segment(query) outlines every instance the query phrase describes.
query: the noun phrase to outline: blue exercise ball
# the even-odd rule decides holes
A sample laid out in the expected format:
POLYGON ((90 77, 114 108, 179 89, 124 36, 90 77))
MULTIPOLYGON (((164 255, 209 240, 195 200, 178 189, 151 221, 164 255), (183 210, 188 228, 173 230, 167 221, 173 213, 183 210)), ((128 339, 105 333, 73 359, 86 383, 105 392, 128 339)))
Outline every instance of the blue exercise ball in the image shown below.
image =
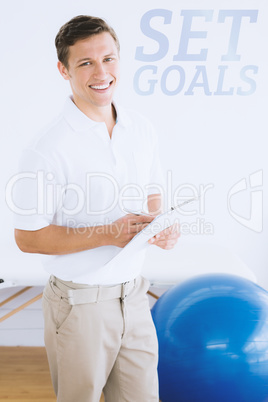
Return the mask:
POLYGON ((152 309, 152 314, 159 340, 159 378, 160 398, 162 402, 261 402, 268 401, 268 292, 249 280, 231 275, 214 274, 198 276, 173 287, 161 296, 152 309))

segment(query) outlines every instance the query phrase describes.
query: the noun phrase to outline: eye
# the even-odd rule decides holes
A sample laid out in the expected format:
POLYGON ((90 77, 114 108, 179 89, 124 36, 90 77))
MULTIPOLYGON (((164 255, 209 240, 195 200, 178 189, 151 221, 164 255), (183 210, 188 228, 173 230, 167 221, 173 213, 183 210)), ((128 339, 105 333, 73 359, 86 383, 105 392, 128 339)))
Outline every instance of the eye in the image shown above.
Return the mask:
POLYGON ((106 62, 110 62, 114 60, 112 57, 109 57, 103 60, 106 62))
POLYGON ((86 62, 85 62, 79 65, 80 67, 87 66, 91 64, 92 63, 88 61, 86 62))

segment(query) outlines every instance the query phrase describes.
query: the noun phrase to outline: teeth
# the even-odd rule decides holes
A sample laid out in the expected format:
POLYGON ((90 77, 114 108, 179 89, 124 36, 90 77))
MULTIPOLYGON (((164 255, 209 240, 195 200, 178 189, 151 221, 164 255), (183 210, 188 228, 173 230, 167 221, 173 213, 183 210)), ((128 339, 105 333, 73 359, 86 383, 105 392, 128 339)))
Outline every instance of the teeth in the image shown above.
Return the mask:
POLYGON ((99 90, 103 89, 107 89, 108 88, 110 84, 106 84, 102 85, 91 85, 90 87, 94 89, 101 89, 99 90))

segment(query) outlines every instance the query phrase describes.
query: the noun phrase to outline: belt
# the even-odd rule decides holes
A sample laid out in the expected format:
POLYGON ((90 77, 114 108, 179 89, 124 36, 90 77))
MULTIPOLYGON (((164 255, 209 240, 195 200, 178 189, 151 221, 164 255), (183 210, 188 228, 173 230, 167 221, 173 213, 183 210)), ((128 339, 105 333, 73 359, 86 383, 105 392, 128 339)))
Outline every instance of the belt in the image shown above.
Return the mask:
POLYGON ((68 301, 70 305, 74 305, 92 303, 97 303, 102 301, 106 301, 114 299, 119 298, 123 301, 129 294, 136 284, 136 279, 118 285, 110 286, 92 286, 86 287, 75 289, 70 288, 70 286, 65 284, 64 281, 60 280, 52 275, 51 277, 51 281, 55 286, 68 295, 68 301))

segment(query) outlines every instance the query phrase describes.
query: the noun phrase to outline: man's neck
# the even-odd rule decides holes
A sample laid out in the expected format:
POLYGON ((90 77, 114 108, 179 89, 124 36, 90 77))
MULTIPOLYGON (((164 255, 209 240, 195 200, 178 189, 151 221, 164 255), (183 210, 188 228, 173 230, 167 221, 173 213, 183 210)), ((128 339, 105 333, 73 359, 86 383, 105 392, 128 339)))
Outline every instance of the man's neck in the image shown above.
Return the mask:
POLYGON ((76 106, 88 117, 92 120, 95 121, 99 122, 103 122, 106 124, 110 137, 112 136, 112 132, 113 128, 116 123, 116 111, 113 105, 111 104, 101 107, 99 107, 92 105, 85 104, 78 99, 73 98, 72 99, 76 106))

